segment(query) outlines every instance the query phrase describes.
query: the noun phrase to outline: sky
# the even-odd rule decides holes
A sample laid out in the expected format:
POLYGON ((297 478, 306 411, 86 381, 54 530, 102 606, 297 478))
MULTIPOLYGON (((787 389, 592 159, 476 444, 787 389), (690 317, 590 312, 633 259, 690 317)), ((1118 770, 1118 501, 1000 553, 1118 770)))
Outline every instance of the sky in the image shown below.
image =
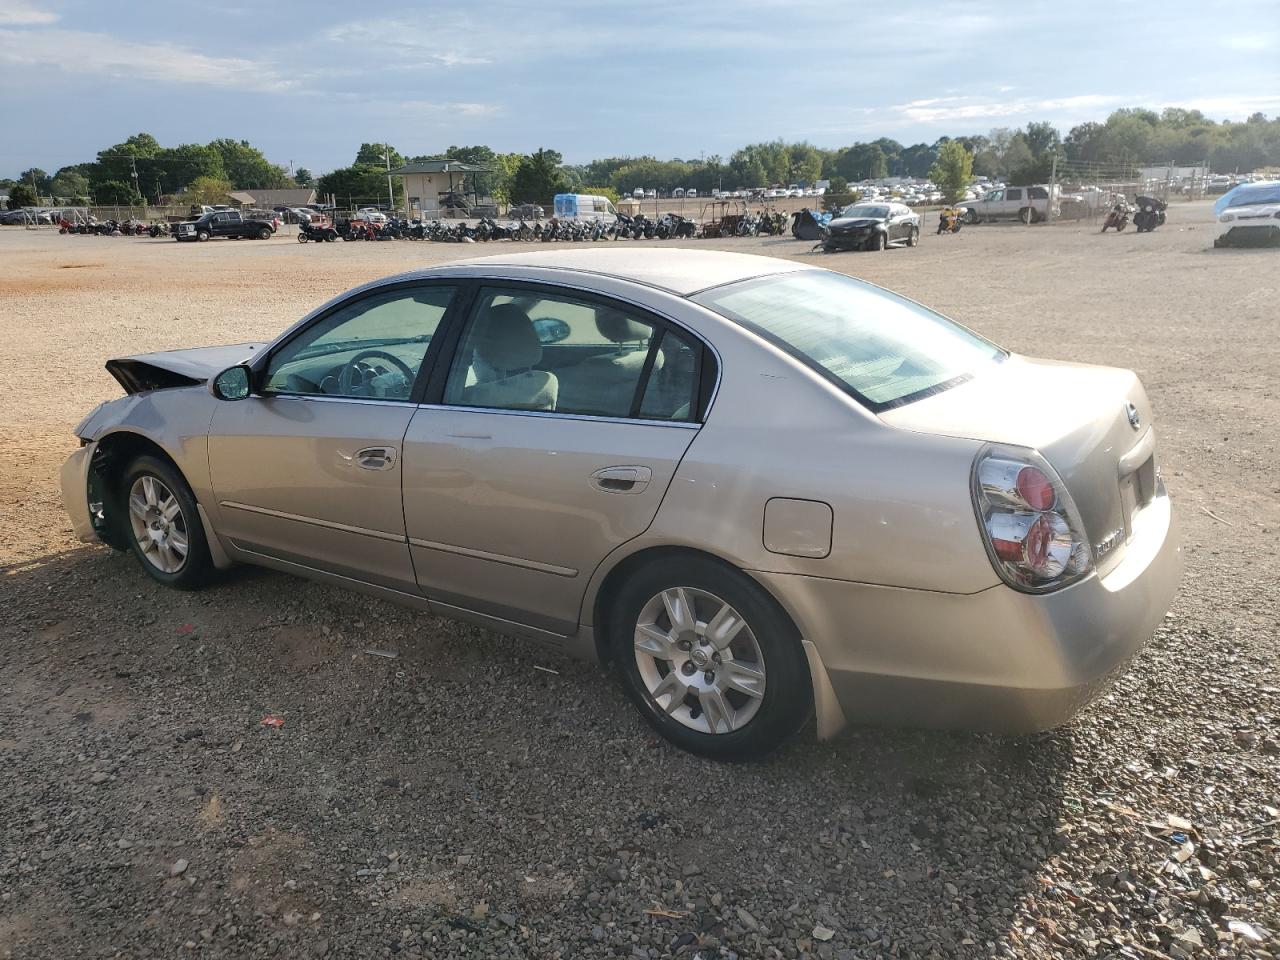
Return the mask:
POLYGON ((390 142, 406 155, 438 153, 451 144, 486 143, 502 153, 553 147, 572 164, 606 156, 725 157, 746 143, 782 137, 830 148, 886 135, 907 144, 1047 119, 1065 130, 1122 106, 1199 108, 1214 119, 1242 119, 1254 112, 1280 114, 1280 4, 1275 0, 1241 0, 1210 6, 1198 0, 1081 0, 1077 3, 808 0, 646 0, 470 0, 466 3, 326 0, 0 0, 0 176, 14 176, 32 163, 50 172, 145 130, 166 146, 229 137, 249 140, 275 162, 320 173, 350 163, 360 142, 390 142))

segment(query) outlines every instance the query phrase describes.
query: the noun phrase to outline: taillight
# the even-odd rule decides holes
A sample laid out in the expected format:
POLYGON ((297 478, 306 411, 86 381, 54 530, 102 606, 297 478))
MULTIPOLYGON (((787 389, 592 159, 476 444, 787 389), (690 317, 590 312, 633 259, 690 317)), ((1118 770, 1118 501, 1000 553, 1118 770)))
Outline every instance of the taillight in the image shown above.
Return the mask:
POLYGON ((973 471, 973 494, 978 520, 994 567, 1006 582, 1022 591, 1043 592, 1062 587, 1088 574, 1092 568, 1092 557, 1081 517, 1063 483, 1051 466, 1033 449, 988 444, 977 456, 973 471))

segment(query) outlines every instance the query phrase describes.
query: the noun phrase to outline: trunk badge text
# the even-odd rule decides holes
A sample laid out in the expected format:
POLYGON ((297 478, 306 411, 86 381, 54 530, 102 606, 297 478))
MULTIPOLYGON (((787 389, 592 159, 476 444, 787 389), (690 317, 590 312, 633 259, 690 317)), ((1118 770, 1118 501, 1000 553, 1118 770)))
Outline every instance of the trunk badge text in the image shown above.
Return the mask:
POLYGON ((1111 532, 1094 544, 1095 559, 1100 559, 1107 554, 1120 544, 1124 537, 1124 528, 1117 528, 1111 532))
POLYGON ((1128 420, 1131 426, 1134 430, 1138 430, 1141 425, 1141 417, 1135 405, 1128 402, 1126 409, 1128 420))

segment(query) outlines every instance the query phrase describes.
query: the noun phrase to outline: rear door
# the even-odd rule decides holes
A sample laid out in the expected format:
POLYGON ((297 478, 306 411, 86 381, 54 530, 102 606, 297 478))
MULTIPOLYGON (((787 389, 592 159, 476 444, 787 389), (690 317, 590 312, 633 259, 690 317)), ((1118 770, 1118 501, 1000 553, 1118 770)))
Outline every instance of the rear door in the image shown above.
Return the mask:
POLYGON ((1006 216, 1017 216, 1022 207, 1025 206, 1024 196, 1024 192, 1022 188, 1008 188, 1005 192, 1005 201, 1003 205, 1003 214, 1006 216))
POLYGON ((412 558, 421 589, 435 603, 457 606, 566 635, 576 630, 585 583, 608 553, 649 527, 681 458, 696 433, 706 374, 702 347, 694 337, 629 306, 552 288, 505 284, 481 288, 456 348, 440 395, 416 411, 404 441, 404 515, 412 558))

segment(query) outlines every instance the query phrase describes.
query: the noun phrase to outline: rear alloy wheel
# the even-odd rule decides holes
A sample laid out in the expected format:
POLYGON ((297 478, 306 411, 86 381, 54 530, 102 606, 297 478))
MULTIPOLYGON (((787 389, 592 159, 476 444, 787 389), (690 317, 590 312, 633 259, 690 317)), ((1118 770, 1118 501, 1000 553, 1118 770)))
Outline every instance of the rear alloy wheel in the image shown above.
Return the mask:
POLYGON ((161 583, 182 589, 191 589, 204 583, 211 574, 212 564, 195 500, 185 482, 173 466, 158 457, 142 456, 133 461, 125 472, 120 488, 121 500, 119 515, 127 516, 130 548, 148 574, 161 583))
POLYGON ((646 568, 629 580, 620 593, 610 625, 616 659, 628 692, 647 720, 667 739, 686 750, 719 759, 743 759, 763 755, 794 733, 809 714, 811 699, 805 658, 794 626, 757 584, 745 575, 709 560, 690 557, 646 568))

